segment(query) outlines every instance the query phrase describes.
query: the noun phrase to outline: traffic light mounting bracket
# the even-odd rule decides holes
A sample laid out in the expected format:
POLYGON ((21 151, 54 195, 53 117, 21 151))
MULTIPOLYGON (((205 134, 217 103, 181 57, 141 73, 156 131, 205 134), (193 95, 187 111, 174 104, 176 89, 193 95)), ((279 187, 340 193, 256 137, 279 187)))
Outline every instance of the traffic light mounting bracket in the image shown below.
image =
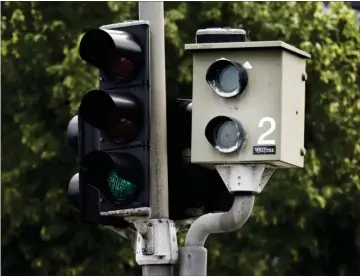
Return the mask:
POLYGON ((120 230, 122 229, 110 228, 110 229, 135 242, 135 246, 136 262, 140 265, 169 264, 174 264, 177 262, 178 258, 177 229, 174 221, 167 219, 150 219, 146 217, 133 216, 125 218, 125 220, 134 225, 137 231, 135 239, 132 232, 127 232, 120 230))
POLYGON ((268 181, 275 171, 275 168, 269 168, 266 164, 252 165, 220 165, 214 166, 223 180, 224 183, 230 193, 243 192, 249 192, 257 194, 261 193, 268 181))

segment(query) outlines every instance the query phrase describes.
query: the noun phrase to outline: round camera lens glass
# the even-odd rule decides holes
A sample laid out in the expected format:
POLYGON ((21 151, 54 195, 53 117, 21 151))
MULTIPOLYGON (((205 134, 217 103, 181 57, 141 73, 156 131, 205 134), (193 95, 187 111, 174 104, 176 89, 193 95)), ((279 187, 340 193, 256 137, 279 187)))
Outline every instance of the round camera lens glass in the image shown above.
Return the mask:
POLYGON ((239 136, 240 134, 237 126, 235 122, 230 120, 222 123, 216 128, 215 129, 215 133, 214 133, 217 146, 223 149, 228 149, 234 147, 238 144, 239 140, 239 136))
POLYGON ((238 69, 233 65, 228 65, 222 69, 219 73, 217 78, 218 88, 224 93, 231 93, 239 89, 240 84, 239 83, 239 78, 238 73, 239 75, 238 69))

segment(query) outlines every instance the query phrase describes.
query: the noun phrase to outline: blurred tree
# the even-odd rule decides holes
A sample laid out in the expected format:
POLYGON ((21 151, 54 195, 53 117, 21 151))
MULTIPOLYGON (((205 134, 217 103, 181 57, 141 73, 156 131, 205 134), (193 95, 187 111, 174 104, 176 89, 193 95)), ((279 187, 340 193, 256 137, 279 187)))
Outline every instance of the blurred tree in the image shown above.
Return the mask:
MULTIPOLYGON (((314 275, 357 275, 360 270, 360 230, 359 226, 360 192, 360 28, 353 11, 341 3, 330 3, 330 9, 325 11, 320 2, 165 2, 166 22, 165 28, 166 40, 167 87, 169 97, 191 97, 191 55, 184 51, 184 43, 193 42, 196 29, 222 26, 241 27, 248 31, 251 40, 283 40, 310 53, 313 57, 308 62, 306 137, 307 150, 305 170, 278 171, 256 202, 254 213, 246 225, 235 233, 212 236, 209 240, 209 275, 314 275)), ((81 98, 87 90, 97 85, 96 73, 79 60, 77 49, 80 35, 89 28, 120 21, 137 18, 137 2, 59 2, 55 5, 51 2, 2 2, 1 46, 2 62, 2 225, 3 272, 10 275, 132 275, 139 274, 129 242, 98 227, 83 224, 67 202, 66 193, 68 182, 75 171, 75 154, 68 148, 65 134, 68 121, 74 114, 81 98)))
MULTIPOLYGON (((2 267, 6 275, 112 275, 125 273, 126 269, 135 265, 130 248, 130 243, 95 226, 85 225, 79 221, 79 217, 68 204, 66 196, 68 182, 75 169, 76 156, 67 145, 66 130, 69 118, 74 114, 80 98, 89 89, 97 85, 96 71, 88 70, 78 57, 77 46, 79 37, 85 30, 105 23, 113 21, 114 16, 106 2, 87 3, 83 2, 59 2, 55 5, 51 2, 2 2, 2 160, 2 241, 3 257, 2 267), (117 262, 120 255, 122 262, 117 262)), ((123 3, 124 8, 123 19, 128 19, 135 5, 123 3)))

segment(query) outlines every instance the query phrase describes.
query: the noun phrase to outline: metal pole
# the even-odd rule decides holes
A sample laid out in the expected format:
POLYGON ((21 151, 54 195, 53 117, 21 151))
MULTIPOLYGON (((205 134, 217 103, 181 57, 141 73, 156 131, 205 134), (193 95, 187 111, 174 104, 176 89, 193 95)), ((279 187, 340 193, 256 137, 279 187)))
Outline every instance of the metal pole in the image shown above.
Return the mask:
MULTIPOLYGON (((168 181, 167 158, 167 145, 166 112, 166 92, 165 69, 165 49, 164 26, 164 11, 163 2, 139 2, 139 19, 149 21, 150 25, 150 49, 151 69, 150 71, 151 85, 150 120, 152 126, 150 136, 150 162, 151 166, 150 175, 150 203, 151 211, 150 218, 154 219, 165 218, 169 218, 168 201, 168 181)), ((172 276, 173 266, 169 264, 159 264, 157 265, 146 265, 142 266, 143 276, 172 276)))
POLYGON ((165 50, 164 27, 164 15, 163 2, 139 2, 139 20, 146 20, 150 22, 150 41, 151 39, 150 48, 151 68, 150 72, 151 84, 151 103, 150 107, 151 125, 150 141, 151 169, 150 175, 151 183, 151 218, 169 218, 168 203, 168 182, 167 159, 167 143, 166 112, 166 90, 165 67, 165 50))
POLYGON ((214 213, 206 214, 198 218, 191 226, 186 236, 185 245, 180 250, 180 267, 179 276, 207 276, 207 251, 204 245, 207 238, 210 234, 234 231, 242 227, 242 226, 247 220, 251 214, 254 203, 255 195, 246 195, 239 194, 235 198, 232 208, 227 213, 214 213))

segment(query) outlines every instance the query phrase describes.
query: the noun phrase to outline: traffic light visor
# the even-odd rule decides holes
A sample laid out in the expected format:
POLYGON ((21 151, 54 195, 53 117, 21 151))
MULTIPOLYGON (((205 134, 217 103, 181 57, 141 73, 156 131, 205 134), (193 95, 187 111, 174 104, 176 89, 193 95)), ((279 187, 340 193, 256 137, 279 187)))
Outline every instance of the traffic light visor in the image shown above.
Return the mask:
POLYGON ((80 198, 79 179, 79 174, 75 174, 71 179, 68 188, 68 198, 71 204, 75 207, 79 209, 80 209, 80 198))
POLYGON ((131 34, 123 31, 111 30, 94 29, 85 33, 81 40, 79 50, 80 55, 83 60, 91 64, 104 72, 108 78, 117 78, 125 80, 131 78, 138 70, 141 65, 140 63, 142 59, 142 50, 139 44, 131 34))
POLYGON ((79 138, 78 131, 78 116, 74 116, 71 120, 68 125, 67 132, 68 143, 77 153, 78 151, 78 136, 79 138))
POLYGON ((214 148, 223 153, 230 153, 235 151, 241 148, 245 141, 245 132, 242 126, 239 122, 234 119, 224 116, 218 116, 209 121, 206 127, 205 131, 205 135, 208 141, 214 148))
POLYGON ((100 90, 92 90, 85 95, 80 105, 79 112, 84 121, 102 131, 108 139, 118 143, 128 143, 135 139, 141 129, 143 117, 143 111, 140 103, 138 99, 132 95, 124 93, 122 94, 111 93, 100 90))
POLYGON ((80 167, 80 173, 83 180, 87 183, 99 189, 106 198, 109 201, 116 204, 124 204, 129 203, 136 198, 141 188, 142 184, 141 178, 142 174, 141 164, 137 158, 128 154, 123 154, 109 153, 98 151, 93 151, 84 158, 80 167))
POLYGON ((234 97, 242 93, 246 87, 248 82, 248 76, 247 72, 244 67, 240 64, 229 60, 224 58, 218 60, 211 64, 207 71, 206 80, 210 87, 220 96, 226 98, 234 97))

